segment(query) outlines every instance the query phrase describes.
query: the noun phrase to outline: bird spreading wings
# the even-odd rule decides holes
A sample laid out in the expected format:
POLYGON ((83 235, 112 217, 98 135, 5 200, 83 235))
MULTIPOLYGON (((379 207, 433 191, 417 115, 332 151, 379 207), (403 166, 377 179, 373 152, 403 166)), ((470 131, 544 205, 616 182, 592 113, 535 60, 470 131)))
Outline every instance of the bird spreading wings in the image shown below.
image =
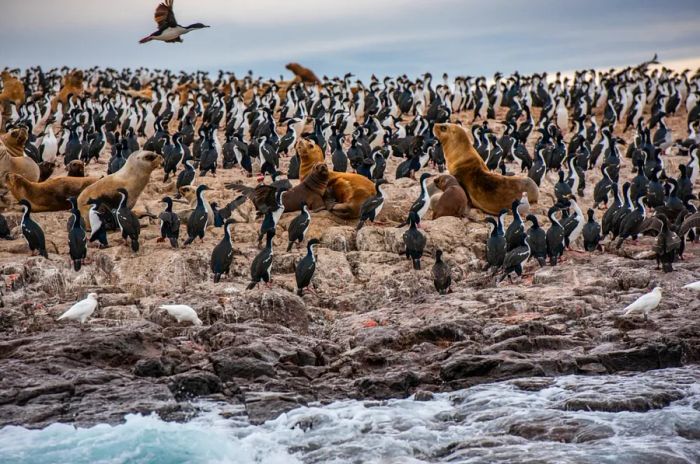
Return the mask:
POLYGON ((159 31, 163 31, 169 27, 177 27, 178 25, 177 21, 174 14, 173 7, 174 0, 165 0, 158 5, 155 11, 154 16, 155 22, 157 23, 159 31))

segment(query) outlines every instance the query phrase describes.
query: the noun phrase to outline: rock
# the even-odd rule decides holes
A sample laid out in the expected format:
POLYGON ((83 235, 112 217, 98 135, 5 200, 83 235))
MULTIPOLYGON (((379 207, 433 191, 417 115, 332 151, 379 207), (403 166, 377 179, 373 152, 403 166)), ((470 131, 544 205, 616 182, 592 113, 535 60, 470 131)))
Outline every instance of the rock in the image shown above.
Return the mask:
POLYGON ((237 358, 227 358, 220 355, 212 358, 213 365, 216 373, 224 382, 232 380, 236 378, 251 379, 255 379, 262 376, 275 377, 275 369, 271 364, 258 359, 249 357, 237 358))
POLYGON ((307 405, 305 400, 302 396, 287 393, 271 392, 249 392, 245 394, 245 406, 249 421, 254 425, 259 425, 276 418, 281 414, 290 410, 307 405))
POLYGON ((211 373, 202 371, 192 371, 172 377, 171 381, 169 385, 169 389, 178 400, 183 400, 222 392, 222 387, 221 380, 215 375, 211 373))
POLYGON ((434 394, 431 392, 423 390, 418 390, 414 395, 414 400, 417 401, 430 401, 434 399, 434 394))

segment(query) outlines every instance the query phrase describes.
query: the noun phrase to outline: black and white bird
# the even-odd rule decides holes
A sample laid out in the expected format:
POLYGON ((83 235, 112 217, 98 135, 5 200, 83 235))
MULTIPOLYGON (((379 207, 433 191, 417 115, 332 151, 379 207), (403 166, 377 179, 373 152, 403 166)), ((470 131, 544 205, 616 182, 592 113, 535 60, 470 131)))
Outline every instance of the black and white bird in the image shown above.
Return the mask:
POLYGON ((443 295, 449 293, 452 281, 452 274, 450 266, 442 258, 443 252, 438 248, 435 253, 435 261, 431 273, 434 285, 439 294, 443 295))
POLYGON ((287 252, 290 252, 295 242, 299 245, 303 242, 311 221, 311 215, 305 202, 302 202, 301 207, 301 211, 291 222, 288 229, 289 244, 288 242, 287 252))
POLYGON ((97 240, 100 248, 105 248, 108 246, 107 231, 107 223, 105 219, 105 215, 112 215, 108 208, 103 208, 103 203, 99 198, 97 199, 89 198, 86 203, 91 206, 88 212, 88 217, 91 231, 90 233, 89 242, 91 243, 97 240))
POLYGON ((427 240, 425 235, 418 228, 420 221, 417 213, 411 211, 409 214, 409 229, 404 232, 403 239, 405 246, 405 254, 407 258, 411 259, 415 270, 421 270, 421 265, 420 260, 423 254, 427 240))
POLYGON ((545 266, 547 255, 547 244, 546 233, 540 226, 536 216, 530 214, 526 216, 526 220, 531 222, 532 226, 528 230, 526 236, 526 240, 530 248, 532 257, 536 259, 541 267, 545 266))
MULTIPOLYGON (((421 186, 419 197, 415 200, 410 209, 410 212, 415 212, 418 216, 421 221, 428 210, 430 206, 430 196, 429 191, 427 185, 427 181, 432 175, 428 173, 423 173, 420 178, 420 188, 421 186)), ((397 226, 397 228, 403 227, 408 224, 408 219, 397 226)))
POLYGON ((590 208, 587 210, 588 219, 583 227, 582 232, 584 247, 585 251, 591 252, 598 249, 601 238, 601 227, 595 218, 595 213, 594 209, 590 208))
POLYGON ((565 247, 565 231, 561 224, 558 220, 555 215, 559 210, 555 205, 549 209, 547 214, 551 224, 546 233, 547 245, 547 253, 551 267, 556 265, 559 259, 563 254, 565 247))
POLYGON ((307 243, 307 253, 304 258, 302 258, 296 266, 295 271, 297 290, 297 296, 303 296, 303 290, 309 286, 315 272, 317 259, 315 252, 315 248, 320 242, 318 239, 314 238, 307 243))
POLYGON ((519 211, 520 200, 514 200, 511 207, 513 218, 513 220, 506 230, 505 235, 507 246, 507 252, 518 246, 521 242, 521 237, 524 237, 526 233, 523 221, 519 211))
POLYGON ((68 235, 69 243, 69 254, 73 263, 74 270, 78 272, 81 268, 83 263, 87 256, 87 236, 83 224, 80 211, 75 197, 71 197, 67 200, 71 203, 71 213, 72 217, 69 223, 70 227, 68 235))
POLYGON ((285 209, 283 201, 283 198, 286 193, 286 190, 282 190, 275 193, 275 207, 267 212, 265 214, 258 233, 258 246, 260 246, 263 238, 270 231, 275 231, 278 223, 285 209))
POLYGON ((27 199, 20 199, 19 203, 23 208, 23 213, 20 224, 23 236, 27 242, 32 255, 38 254, 48 259, 48 254, 46 248, 45 234, 40 225, 31 218, 31 205, 27 199))
POLYGON ((188 238, 184 243, 185 246, 189 245, 197 238, 203 240, 209 220, 209 213, 207 209, 204 196, 204 192, 211 189, 206 185, 202 184, 197 187, 196 193, 197 201, 194 209, 188 218, 187 227, 188 238))
POLYGON ((213 249, 210 261, 210 266, 211 270, 214 275, 214 282, 218 284, 223 274, 229 274, 230 268, 233 258, 233 236, 231 232, 231 228, 234 223, 232 220, 227 220, 224 225, 224 236, 217 246, 213 249))
POLYGON ((171 43, 182 42, 181 36, 195 30, 210 27, 200 23, 195 23, 188 26, 182 26, 178 24, 173 11, 173 6, 174 0, 164 0, 158 6, 155 11, 154 18, 158 26, 158 30, 150 35, 143 38, 138 42, 142 44, 155 40, 171 43))
POLYGON ((360 218, 355 230, 359 231, 367 220, 374 222, 384 206, 385 198, 382 186, 388 182, 382 178, 375 181, 376 194, 365 200, 360 209, 360 218))
POLYGON ((162 202, 166 204, 165 210, 159 215, 160 225, 160 232, 161 236, 157 240, 157 242, 162 242, 167 238, 173 248, 178 248, 178 242, 181 222, 179 216, 173 212, 173 200, 167 196, 162 199, 162 202))
POLYGON ((176 185, 176 192, 177 190, 176 198, 181 198, 180 188, 192 185, 194 181, 196 173, 191 159, 189 159, 184 162, 185 169, 179 173, 177 178, 176 185))
POLYGON ((125 246, 127 243, 127 237, 131 242, 131 247, 134 252, 138 252, 139 248, 140 223, 137 217, 128 206, 128 192, 125 188, 120 188, 117 190, 121 197, 116 213, 117 223, 121 231, 125 246))
POLYGON ((271 270, 273 258, 273 239, 275 235, 274 229, 267 232, 266 245, 256 256, 252 262, 250 270, 251 277, 251 281, 246 290, 252 290, 260 281, 264 281, 268 285, 271 280, 271 270))
POLYGON ((508 209, 502 209, 496 219, 487 216, 486 221, 490 223, 493 227, 486 244, 486 258, 487 264, 483 271, 485 271, 492 267, 496 272, 502 265, 505 257, 507 243, 505 237, 503 225, 503 219, 508 213, 508 209))
POLYGON ((503 280, 507 277, 512 280, 511 275, 514 271, 518 276, 522 276, 523 266, 529 258, 531 254, 531 250, 525 235, 523 234, 520 238, 520 243, 514 248, 506 253, 503 264, 504 273, 500 278, 499 281, 503 280))

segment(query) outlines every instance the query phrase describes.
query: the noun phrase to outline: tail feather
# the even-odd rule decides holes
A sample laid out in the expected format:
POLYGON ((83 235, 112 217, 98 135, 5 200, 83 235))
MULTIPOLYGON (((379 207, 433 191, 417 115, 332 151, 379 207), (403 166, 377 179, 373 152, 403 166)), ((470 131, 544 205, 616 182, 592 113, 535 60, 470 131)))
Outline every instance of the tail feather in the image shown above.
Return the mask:
POLYGON ((134 252, 138 252, 140 246, 138 240, 131 239, 131 247, 134 252))
POLYGON ((414 270, 419 270, 421 269, 421 265, 420 260, 419 258, 415 258, 411 261, 413 261, 413 266, 414 270))
POLYGON ((149 36, 143 38, 139 40, 139 43, 142 44, 149 42, 153 40, 152 36, 149 35, 149 36))
POLYGON ((214 283, 219 283, 221 278, 221 274, 217 273, 215 274, 214 275, 214 283))
POLYGON ((293 241, 289 241, 288 246, 286 251, 288 252, 292 251, 291 250, 294 242, 293 241))
POLYGON ((169 239, 170 243, 173 248, 178 248, 178 241, 177 237, 169 237, 169 239))
POLYGON ((79 259, 77 259, 73 261, 75 271, 79 271, 80 270, 82 265, 82 261, 79 259))
POLYGON ((246 290, 252 290, 257 284, 257 282, 253 281, 246 287, 246 290))

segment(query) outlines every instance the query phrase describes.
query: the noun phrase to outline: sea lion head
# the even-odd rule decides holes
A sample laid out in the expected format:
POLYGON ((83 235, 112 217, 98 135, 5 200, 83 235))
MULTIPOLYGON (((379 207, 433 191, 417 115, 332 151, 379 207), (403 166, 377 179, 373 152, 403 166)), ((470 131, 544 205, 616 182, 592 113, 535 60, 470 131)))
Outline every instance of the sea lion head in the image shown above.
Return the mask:
POLYGON ((329 176, 329 170, 328 166, 324 163, 318 163, 313 166, 313 175, 319 180, 324 182, 328 180, 329 176))
POLYGON ((301 161, 323 162, 324 158, 323 153, 321 149, 316 143, 309 139, 299 138, 295 146, 296 150, 300 157, 301 161))
POLYGON ((85 167, 84 162, 80 160, 72 160, 66 167, 67 175, 71 177, 84 177, 85 173, 84 171, 85 167))
POLYGON ((26 127, 21 126, 12 129, 3 137, 3 141, 10 151, 16 156, 16 150, 23 152, 24 147, 28 139, 28 131, 26 127))
POLYGON ((447 162, 448 170, 453 174, 458 165, 464 162, 477 165, 481 167, 485 167, 485 163, 476 152, 467 131, 461 125, 449 123, 439 123, 434 126, 433 132, 440 142, 442 146, 444 155, 447 162))
POLYGON ((127 159, 127 165, 135 166, 138 171, 150 173, 155 169, 162 166, 163 158, 155 152, 149 151, 140 151, 133 154, 127 159))
POLYGON ((437 177, 434 181, 435 186, 444 192, 448 186, 453 185, 459 185, 456 178, 448 174, 444 174, 437 177))

